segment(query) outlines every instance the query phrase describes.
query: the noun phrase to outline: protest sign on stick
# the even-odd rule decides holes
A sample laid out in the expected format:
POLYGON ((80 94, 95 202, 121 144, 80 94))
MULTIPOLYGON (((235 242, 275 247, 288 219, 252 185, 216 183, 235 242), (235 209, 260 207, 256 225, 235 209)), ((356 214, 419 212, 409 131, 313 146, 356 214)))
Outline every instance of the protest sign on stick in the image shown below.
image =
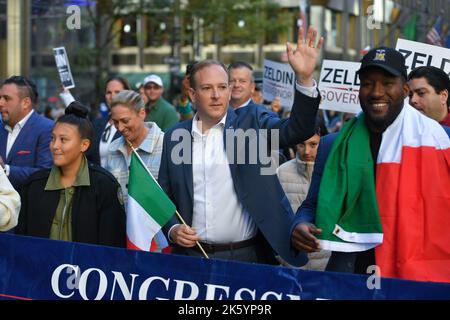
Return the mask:
POLYGON ((358 94, 360 84, 358 75, 356 73, 360 66, 360 62, 355 62, 331 60, 327 60, 323 60, 319 84, 319 89, 322 99, 320 109, 334 110, 340 112, 357 113, 361 111, 358 94))
POLYGON ((66 51, 64 47, 53 48, 53 50, 56 64, 61 81, 64 88, 69 89, 74 88, 75 86, 74 80, 71 71, 69 62, 66 51))

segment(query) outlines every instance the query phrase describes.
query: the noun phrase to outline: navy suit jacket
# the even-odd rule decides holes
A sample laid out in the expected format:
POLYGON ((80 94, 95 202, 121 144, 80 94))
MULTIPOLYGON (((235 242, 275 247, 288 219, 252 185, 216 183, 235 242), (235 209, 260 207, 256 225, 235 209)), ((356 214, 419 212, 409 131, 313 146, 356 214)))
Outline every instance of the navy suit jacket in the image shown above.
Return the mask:
MULTIPOLYGON (((292 265, 301 266, 308 261, 305 253, 294 253, 290 248, 290 227, 294 216, 292 210, 275 173, 271 175, 261 175, 261 168, 265 165, 260 162, 252 164, 247 161, 243 164, 237 164, 236 159, 232 160, 229 165, 235 191, 239 200, 243 207, 250 215, 267 242, 272 249, 292 265)), ((314 135, 314 127, 317 111, 320 101, 320 95, 316 98, 311 98, 297 91, 290 119, 281 119, 275 116, 265 108, 252 103, 242 109, 238 116, 230 107, 227 113, 224 134, 224 144, 226 150, 227 146, 226 140, 227 132, 233 132, 237 129, 279 129, 280 135, 279 141, 281 147, 294 145, 309 138, 314 135)), ((176 125, 165 133, 162 157, 159 175, 159 182, 162 188, 175 204, 179 212, 188 225, 192 225, 193 207, 193 184, 192 161, 187 161, 176 164, 171 157, 173 151, 182 157, 191 159, 192 147, 192 120, 187 120, 176 125), (181 143, 187 148, 179 148, 181 143)), ((235 143, 235 156, 242 150, 249 151, 249 138, 242 143, 235 143)), ((180 222, 174 217, 163 229, 166 235, 171 227, 180 222)))
POLYGON ((21 130, 6 158, 6 149, 8 132, 4 127, 5 123, 0 128, 0 154, 5 163, 10 167, 9 179, 15 189, 20 188, 31 174, 42 169, 47 169, 51 167, 53 163, 52 156, 50 150, 51 133, 54 125, 53 121, 40 115, 35 110, 21 130))
MULTIPOLYGON (((110 118, 108 117, 101 117, 103 118, 95 119, 93 123, 94 133, 94 137, 91 145, 86 155, 87 159, 92 162, 98 164, 96 165, 101 165, 99 149, 101 138, 108 122, 110 118)), ((112 141, 116 139, 121 136, 120 132, 116 131, 112 141)))

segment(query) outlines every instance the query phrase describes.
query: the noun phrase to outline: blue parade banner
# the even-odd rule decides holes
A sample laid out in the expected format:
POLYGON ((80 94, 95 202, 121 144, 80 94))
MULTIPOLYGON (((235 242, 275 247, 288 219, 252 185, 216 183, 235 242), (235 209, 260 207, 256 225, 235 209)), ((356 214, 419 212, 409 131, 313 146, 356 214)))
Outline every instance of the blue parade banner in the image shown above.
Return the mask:
POLYGON ((0 234, 0 299, 25 299, 38 300, 42 299, 111 300, 137 299, 180 300, 274 300, 349 299, 450 299, 450 284, 408 281, 375 277, 327 272, 306 271, 281 267, 242 263, 181 256, 177 255, 152 253, 20 236, 8 234, 0 234))

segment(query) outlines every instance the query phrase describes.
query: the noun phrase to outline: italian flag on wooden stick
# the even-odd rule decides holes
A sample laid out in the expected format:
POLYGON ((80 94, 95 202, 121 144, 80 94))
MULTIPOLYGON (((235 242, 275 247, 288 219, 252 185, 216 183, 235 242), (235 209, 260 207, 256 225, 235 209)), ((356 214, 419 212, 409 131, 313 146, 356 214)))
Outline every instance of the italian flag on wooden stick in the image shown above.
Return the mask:
POLYGON ((158 231, 170 220, 176 211, 176 207, 155 180, 133 149, 131 157, 129 172, 127 213, 127 238, 128 248, 136 249, 146 251, 154 251, 155 243, 162 248, 167 247, 167 242, 161 232, 158 231), (164 239, 160 239, 159 234, 164 239), (165 244, 160 242, 166 242, 165 244))

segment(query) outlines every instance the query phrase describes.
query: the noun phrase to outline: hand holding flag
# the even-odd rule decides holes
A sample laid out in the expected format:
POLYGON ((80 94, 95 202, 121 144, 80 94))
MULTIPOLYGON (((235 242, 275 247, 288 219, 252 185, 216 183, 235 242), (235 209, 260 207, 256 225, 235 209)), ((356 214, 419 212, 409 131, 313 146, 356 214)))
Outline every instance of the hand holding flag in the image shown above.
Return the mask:
POLYGON ((189 247, 187 248, 193 247, 195 246, 197 242, 201 240, 199 236, 197 234, 196 230, 186 225, 182 224, 175 227, 171 230, 171 234, 170 237, 177 243, 183 246, 184 247, 189 247))
MULTIPOLYGON (((128 142, 132 150, 129 172, 127 215, 127 238, 128 248, 132 248, 147 251, 154 251, 155 241, 160 247, 164 247, 163 242, 168 246, 167 241, 157 236, 160 230, 173 216, 175 212, 184 225, 185 222, 176 210, 176 207, 156 181, 151 173, 142 161, 139 155, 130 143, 128 142)), ((196 242, 207 259, 208 257, 198 242, 196 242)))

